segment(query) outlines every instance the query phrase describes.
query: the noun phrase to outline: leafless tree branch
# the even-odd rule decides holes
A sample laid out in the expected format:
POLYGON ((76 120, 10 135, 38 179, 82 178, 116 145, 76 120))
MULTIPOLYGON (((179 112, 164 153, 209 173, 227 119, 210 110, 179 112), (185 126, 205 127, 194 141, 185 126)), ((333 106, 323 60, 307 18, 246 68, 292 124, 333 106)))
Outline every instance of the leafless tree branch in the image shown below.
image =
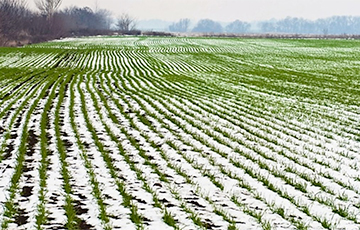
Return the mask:
POLYGON ((37 7, 40 11, 43 14, 47 16, 47 19, 51 19, 53 16, 56 10, 58 9, 62 2, 62 0, 35 0, 35 3, 37 7))
POLYGON ((134 18, 127 14, 122 14, 122 15, 118 17, 116 24, 117 28, 121 31, 126 31, 124 32, 132 31, 136 29, 136 20, 134 18))

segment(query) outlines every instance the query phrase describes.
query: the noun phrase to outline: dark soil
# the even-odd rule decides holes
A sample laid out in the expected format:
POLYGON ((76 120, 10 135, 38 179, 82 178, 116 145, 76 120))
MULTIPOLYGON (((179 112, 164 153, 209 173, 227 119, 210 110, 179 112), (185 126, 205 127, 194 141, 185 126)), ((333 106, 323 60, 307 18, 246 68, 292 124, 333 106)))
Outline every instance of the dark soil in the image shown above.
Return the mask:
POLYGON ((35 169, 32 167, 28 167, 26 164, 23 168, 23 172, 26 173, 26 172, 30 172, 35 169))
POLYGON ((21 124, 21 117, 18 117, 14 126, 15 129, 19 128, 21 124))
POLYGON ((83 204, 79 201, 74 201, 74 206, 76 214, 79 215, 86 213, 88 213, 89 210, 85 208, 83 208, 81 207, 85 204, 83 204))
POLYGON ((14 146, 12 144, 8 145, 5 149, 4 153, 6 153, 3 155, 3 159, 6 160, 10 158, 11 157, 11 153, 14 149, 14 146))
POLYGON ((217 229, 221 227, 222 226, 217 226, 214 224, 213 224, 211 220, 207 219, 206 218, 204 223, 203 221, 203 226, 207 229, 212 229, 217 228, 217 229))
POLYGON ((79 229, 84 230, 96 229, 93 227, 95 226, 90 225, 87 223, 85 222, 87 221, 81 220, 80 219, 79 225, 79 229))
POLYGON ((35 162, 34 161, 34 159, 27 159, 24 161, 28 164, 35 162))
POLYGON ((146 201, 139 198, 135 198, 133 199, 140 203, 145 204, 146 204, 146 201))
POLYGON ((66 137, 68 137, 68 134, 66 132, 60 131, 61 136, 66 137))
POLYGON ((10 93, 7 93, 0 99, 3 100, 11 95, 10 93))
POLYGON ((201 205, 199 202, 191 200, 192 201, 189 201, 187 202, 201 208, 205 208, 205 206, 201 205))
POLYGON ((50 198, 50 202, 48 203, 52 204, 56 204, 58 200, 56 196, 52 195, 50 198))
POLYGON ((74 144, 69 141, 65 139, 64 141, 63 139, 63 143, 66 148, 67 149, 71 148, 73 145, 74 144))
POLYGON ((34 130, 29 130, 28 143, 29 147, 33 147, 37 144, 38 140, 39 137, 35 134, 34 130))
POLYGON ((167 208, 174 207, 175 207, 175 205, 170 203, 169 201, 164 198, 163 199, 159 199, 159 203, 160 202, 166 206, 167 208))
POLYGON ((32 179, 32 175, 30 174, 24 174, 25 179, 26 177, 25 181, 30 181, 32 179))
POLYGON ((52 83, 49 87, 49 89, 47 89, 43 98, 44 98, 44 99, 48 97, 50 92, 50 87, 51 89, 54 83, 52 83))
POLYGON ((82 143, 86 149, 89 149, 90 145, 89 143, 85 142, 82 143))
POLYGON ((82 200, 86 200, 87 199, 86 196, 85 196, 81 194, 75 194, 82 200))
POLYGON ((28 146, 28 150, 26 154, 29 156, 32 156, 34 154, 35 150, 35 146, 38 142, 39 137, 35 134, 34 130, 29 130, 28 135, 28 141, 27 139, 28 146))
POLYGON ((26 212, 22 209, 19 209, 16 216, 15 217, 15 223, 19 225, 19 226, 22 225, 26 224, 29 217, 25 215, 28 213, 24 213, 26 212))
POLYGON ((33 187, 28 186, 24 186, 22 190, 21 195, 24 197, 30 197, 32 195, 33 187))

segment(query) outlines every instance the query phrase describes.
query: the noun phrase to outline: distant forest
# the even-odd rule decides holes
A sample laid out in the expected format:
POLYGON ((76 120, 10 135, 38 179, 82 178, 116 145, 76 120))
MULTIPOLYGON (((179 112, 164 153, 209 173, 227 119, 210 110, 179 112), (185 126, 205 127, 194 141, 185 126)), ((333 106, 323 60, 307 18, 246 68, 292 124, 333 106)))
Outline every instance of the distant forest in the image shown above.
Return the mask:
POLYGON ((253 23, 238 20, 231 22, 224 26, 219 22, 214 21, 210 19, 205 19, 201 20, 192 28, 190 28, 190 19, 183 19, 169 26, 169 31, 174 32, 186 32, 209 33, 279 33, 302 34, 335 35, 354 34, 360 34, 360 17, 348 16, 334 16, 329 18, 314 20, 315 21, 294 17, 290 17, 280 20, 272 20, 257 22, 251 22, 253 23))
MULTIPOLYGON (((26 0, 0 0, 0 46, 15 46, 32 43, 40 42, 57 38, 75 36, 107 35, 116 33, 137 35, 142 33, 136 27, 136 19, 127 14, 123 14, 115 18, 109 10, 96 8, 72 6, 59 10, 62 0, 34 0, 38 9, 36 12, 28 8, 26 0)), ((173 23, 162 31, 151 31, 146 34, 153 35, 166 35, 165 31, 185 33, 190 33, 205 34, 209 33, 222 34, 272 33, 279 34, 306 34, 329 35, 345 35, 360 34, 360 17, 346 16, 335 16, 330 18, 320 19, 313 21, 301 18, 290 17, 280 20, 273 20, 258 22, 248 22, 237 20, 230 23, 222 23, 209 19, 204 19, 200 20, 193 26, 190 19, 183 19, 173 23)))

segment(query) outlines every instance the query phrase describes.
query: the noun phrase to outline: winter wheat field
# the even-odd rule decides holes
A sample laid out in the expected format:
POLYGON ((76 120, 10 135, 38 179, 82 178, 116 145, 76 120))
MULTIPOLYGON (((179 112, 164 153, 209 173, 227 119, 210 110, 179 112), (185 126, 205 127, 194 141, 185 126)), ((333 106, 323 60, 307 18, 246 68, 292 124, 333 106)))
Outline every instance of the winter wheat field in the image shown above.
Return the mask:
POLYGON ((2 229, 238 229, 360 229, 360 41, 340 40, 277 40, 209 38, 97 37, 59 40, 20 48, 0 48, 0 223, 2 229))

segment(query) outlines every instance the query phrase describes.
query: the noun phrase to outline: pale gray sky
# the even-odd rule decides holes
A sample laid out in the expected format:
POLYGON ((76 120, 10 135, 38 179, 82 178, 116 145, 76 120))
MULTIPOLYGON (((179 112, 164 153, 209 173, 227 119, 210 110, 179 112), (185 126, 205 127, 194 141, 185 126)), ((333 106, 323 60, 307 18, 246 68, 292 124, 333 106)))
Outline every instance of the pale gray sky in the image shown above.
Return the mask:
MULTIPOLYGON (((273 18, 281 19, 288 16, 299 17, 314 19, 338 15, 349 15, 360 16, 360 0, 97 0, 99 8, 106 8, 113 12, 115 16, 125 12, 135 17, 139 20, 150 19, 161 19, 171 21, 176 21, 181 18, 189 18, 195 20, 206 18, 221 21, 232 21, 237 19, 246 21, 265 20, 273 18)), ((73 5, 82 6, 88 6, 94 9, 96 0, 63 0, 62 7, 73 5)))

